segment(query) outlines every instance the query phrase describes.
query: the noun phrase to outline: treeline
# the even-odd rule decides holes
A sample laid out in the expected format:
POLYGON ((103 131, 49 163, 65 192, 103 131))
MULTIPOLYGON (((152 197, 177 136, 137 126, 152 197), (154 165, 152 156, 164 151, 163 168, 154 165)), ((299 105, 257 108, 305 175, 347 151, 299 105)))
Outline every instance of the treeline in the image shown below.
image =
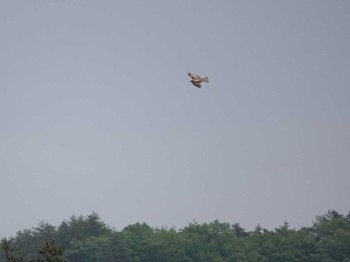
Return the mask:
POLYGON ((259 225, 252 231, 247 231, 237 223, 232 225, 217 220, 205 224, 192 223, 180 230, 172 228, 153 228, 144 223, 137 223, 126 227, 121 231, 117 231, 111 228, 103 222, 98 214, 94 212, 86 216, 73 216, 56 227, 47 223, 42 222, 36 227, 18 232, 15 236, 8 239, 2 239, 2 249, 0 253, 0 261, 56 261, 89 262, 184 262, 269 261, 337 261, 350 262, 350 213, 345 216, 331 209, 326 215, 318 216, 311 227, 302 228, 298 230, 290 228, 287 222, 273 230, 262 229, 259 225), (56 252, 52 257, 50 252, 56 252))

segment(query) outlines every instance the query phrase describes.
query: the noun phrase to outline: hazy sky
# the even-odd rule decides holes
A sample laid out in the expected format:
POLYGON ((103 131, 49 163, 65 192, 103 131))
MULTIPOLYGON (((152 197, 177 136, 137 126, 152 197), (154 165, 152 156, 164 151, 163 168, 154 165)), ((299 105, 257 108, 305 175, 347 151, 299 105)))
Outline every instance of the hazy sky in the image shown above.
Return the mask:
POLYGON ((347 215, 350 208, 350 0, 242 1, 73 1, 28 1, 0 1, 0 10, 0 237, 14 235, 17 231, 35 226, 42 220, 55 225, 75 214, 87 215, 96 210, 106 223, 119 230, 130 224, 144 222, 155 227, 166 226, 180 228, 195 220, 200 224, 218 219, 222 222, 237 223, 249 231, 257 225, 273 230, 287 220, 292 227, 311 225, 317 215, 325 214, 329 208, 347 215), (208 76, 210 83, 197 90, 189 81, 188 72, 208 76))

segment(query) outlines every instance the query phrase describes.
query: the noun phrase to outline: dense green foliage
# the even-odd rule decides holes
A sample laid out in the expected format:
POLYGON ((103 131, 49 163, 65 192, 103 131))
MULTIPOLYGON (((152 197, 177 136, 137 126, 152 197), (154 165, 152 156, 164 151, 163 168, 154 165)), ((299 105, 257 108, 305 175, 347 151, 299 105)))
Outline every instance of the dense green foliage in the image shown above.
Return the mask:
POLYGON ((39 250, 38 253, 39 253, 36 259, 24 260, 26 259, 22 256, 16 254, 11 246, 11 241, 9 241, 5 239, 2 240, 2 245, 3 251, 7 260, 10 262, 22 262, 26 261, 31 262, 67 262, 68 260, 64 258, 64 249, 61 245, 56 245, 54 241, 50 241, 46 240, 39 250))
POLYGON ((203 224, 191 223, 186 227, 180 230, 164 228, 152 228, 146 224, 139 223, 128 226, 119 232, 107 226, 95 212, 87 216, 73 216, 56 227, 42 222, 37 227, 20 231, 13 238, 2 240, 2 250, 0 254, 0 261, 53 261, 90 262, 116 262, 120 261, 131 262, 187 262, 262 261, 337 261, 350 262, 350 212, 346 217, 333 210, 322 216, 317 217, 312 227, 302 228, 298 230, 289 228, 288 222, 272 231, 261 228, 258 224, 254 231, 247 232, 237 223, 232 225, 215 221, 203 224))

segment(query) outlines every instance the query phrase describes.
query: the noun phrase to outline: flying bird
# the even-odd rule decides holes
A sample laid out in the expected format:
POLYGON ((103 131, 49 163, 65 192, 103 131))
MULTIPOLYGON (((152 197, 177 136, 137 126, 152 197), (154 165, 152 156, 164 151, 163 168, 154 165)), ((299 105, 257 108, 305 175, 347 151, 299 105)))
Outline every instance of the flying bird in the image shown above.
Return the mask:
POLYGON ((201 77, 197 75, 190 73, 187 74, 191 77, 192 80, 189 82, 192 82, 192 84, 199 88, 201 88, 201 83, 204 82, 209 82, 208 78, 207 76, 203 77, 201 77))

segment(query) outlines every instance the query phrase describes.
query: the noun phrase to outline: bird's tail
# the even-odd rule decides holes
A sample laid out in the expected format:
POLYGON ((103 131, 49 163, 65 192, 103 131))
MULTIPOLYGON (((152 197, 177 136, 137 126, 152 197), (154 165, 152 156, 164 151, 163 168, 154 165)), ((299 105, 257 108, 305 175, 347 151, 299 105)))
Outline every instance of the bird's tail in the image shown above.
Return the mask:
POLYGON ((209 82, 208 77, 206 76, 201 79, 203 82, 209 82))

